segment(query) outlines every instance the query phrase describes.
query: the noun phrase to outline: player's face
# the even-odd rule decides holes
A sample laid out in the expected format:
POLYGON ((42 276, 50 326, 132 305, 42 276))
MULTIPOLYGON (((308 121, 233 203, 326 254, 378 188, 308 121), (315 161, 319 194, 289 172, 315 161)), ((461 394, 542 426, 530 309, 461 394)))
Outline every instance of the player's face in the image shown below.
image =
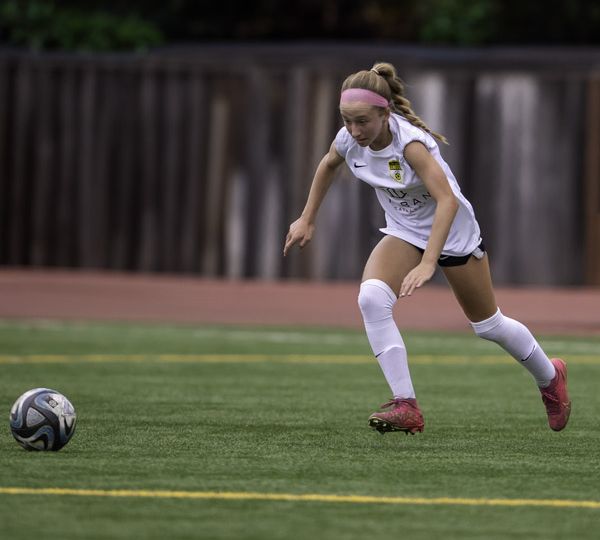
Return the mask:
POLYGON ((389 132, 388 126, 389 110, 357 102, 357 103, 346 104, 340 107, 340 111, 346 128, 351 135, 361 147, 371 146, 375 149, 386 147, 390 141, 388 140, 389 132))

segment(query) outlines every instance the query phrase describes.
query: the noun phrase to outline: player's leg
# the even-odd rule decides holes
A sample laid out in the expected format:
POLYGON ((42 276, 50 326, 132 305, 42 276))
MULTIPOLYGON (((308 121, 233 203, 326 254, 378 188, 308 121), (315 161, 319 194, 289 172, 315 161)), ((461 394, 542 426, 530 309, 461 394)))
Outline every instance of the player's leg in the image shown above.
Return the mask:
POLYGON ((480 259, 471 256, 465 264, 458 266, 442 267, 445 276, 453 292, 463 311, 470 322, 482 321, 494 315, 498 309, 494 293, 487 253, 480 259))
POLYGON ((532 373, 540 387, 547 386, 555 375, 555 369, 537 342, 526 327, 519 322, 504 316, 497 307, 490 274, 488 258, 486 254, 481 260, 471 256, 465 265, 442 268, 444 273, 459 303, 477 335, 481 337, 495 342, 500 345, 532 373))
POLYGON ((487 253, 481 260, 471 256, 465 265, 443 268, 444 273, 459 303, 477 335, 482 338, 496 342, 503 348, 531 373, 540 388, 552 429, 559 430, 565 427, 570 411, 570 403, 566 389, 566 367, 563 361, 558 359, 550 360, 531 333, 522 323, 503 315, 497 307, 491 279, 487 253))
POLYGON ((371 253, 365 265, 362 277, 361 282, 371 279, 378 279, 384 281, 393 291, 397 299, 403 279, 412 269, 420 263, 422 256, 421 252, 414 246, 401 239, 391 236, 385 236, 375 247, 371 253))
POLYGON ((414 391, 408 367, 406 348, 400 333, 394 321, 392 311, 397 299, 401 284, 404 278, 421 260, 421 254, 415 247, 400 239, 390 236, 385 236, 374 249, 365 266, 358 299, 368 339, 392 392, 393 398, 386 406, 394 406, 390 412, 371 415, 369 424, 380 432, 393 431, 403 431, 412 433, 423 430, 423 419, 416 403, 414 391))

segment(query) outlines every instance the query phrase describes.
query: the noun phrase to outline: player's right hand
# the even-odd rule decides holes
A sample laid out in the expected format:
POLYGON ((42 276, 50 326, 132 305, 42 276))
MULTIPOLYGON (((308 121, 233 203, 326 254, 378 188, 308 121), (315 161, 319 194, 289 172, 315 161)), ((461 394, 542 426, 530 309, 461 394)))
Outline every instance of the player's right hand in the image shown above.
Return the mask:
POLYGON ((304 217, 300 217, 290 225, 289 231, 286 237, 284 246, 283 255, 286 256, 290 248, 298 242, 301 249, 312 239, 315 226, 304 217))

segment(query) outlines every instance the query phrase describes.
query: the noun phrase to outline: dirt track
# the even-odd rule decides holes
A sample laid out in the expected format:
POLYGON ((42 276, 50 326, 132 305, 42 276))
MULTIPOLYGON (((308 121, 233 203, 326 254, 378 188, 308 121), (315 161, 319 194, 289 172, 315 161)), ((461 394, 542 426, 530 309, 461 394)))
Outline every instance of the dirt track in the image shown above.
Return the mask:
MULTIPOLYGON (((199 324, 292 325, 327 326, 361 328, 362 324, 356 301, 358 283, 260 282, 215 281, 186 277, 94 272, 1 269, 0 274, 0 319, 40 319, 160 322, 199 324)), ((504 313, 522 321, 535 333, 554 334, 600 334, 600 288, 546 289, 535 288, 509 289, 498 288, 496 292, 499 305, 504 313)), ((429 285, 396 304, 395 317, 401 329, 428 330, 471 331, 449 289, 443 286, 429 285)))

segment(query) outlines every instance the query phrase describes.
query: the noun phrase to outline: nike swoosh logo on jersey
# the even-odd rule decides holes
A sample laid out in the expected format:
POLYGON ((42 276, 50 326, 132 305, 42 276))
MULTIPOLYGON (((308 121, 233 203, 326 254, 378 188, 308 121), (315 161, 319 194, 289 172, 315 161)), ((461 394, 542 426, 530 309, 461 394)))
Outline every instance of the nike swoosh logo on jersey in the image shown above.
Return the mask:
POLYGON ((445 256, 441 256, 440 255, 439 260, 444 260, 449 258, 450 257, 446 255, 445 256))
POLYGON ((360 163, 354 162, 354 166, 355 168, 359 168, 367 166, 367 164, 365 163, 360 163))

